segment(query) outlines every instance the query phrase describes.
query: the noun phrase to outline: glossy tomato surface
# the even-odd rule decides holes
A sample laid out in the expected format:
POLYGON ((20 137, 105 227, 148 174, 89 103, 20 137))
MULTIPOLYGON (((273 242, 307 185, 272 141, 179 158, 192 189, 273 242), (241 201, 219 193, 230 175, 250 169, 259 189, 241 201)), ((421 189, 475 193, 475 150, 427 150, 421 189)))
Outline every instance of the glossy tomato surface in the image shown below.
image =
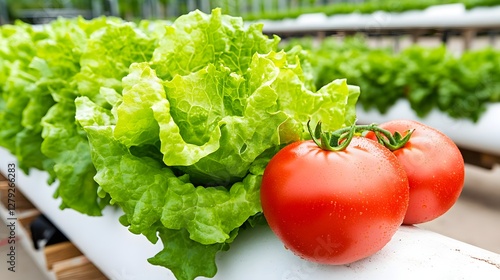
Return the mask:
MULTIPOLYGON (((405 169, 408 177, 410 188, 410 201, 404 224, 417 224, 433 220, 447 212, 456 202, 463 188, 465 171, 464 162, 461 152, 453 141, 443 133, 422 123, 410 120, 395 120, 378 125, 381 127, 392 132, 398 131, 403 134, 408 130, 415 129, 408 143, 403 148, 393 151, 405 169)), ((369 133, 367 137, 375 139, 374 133, 369 133)))
POLYGON ((264 214, 272 230, 282 241, 286 247, 302 258, 320 263, 331 264, 347 264, 374 254, 386 245, 400 226, 407 209, 409 192, 407 177, 396 157, 386 148, 370 139, 354 137, 346 150, 337 152, 322 150, 312 141, 297 142, 285 147, 272 158, 264 172, 261 189, 261 200, 264 214))

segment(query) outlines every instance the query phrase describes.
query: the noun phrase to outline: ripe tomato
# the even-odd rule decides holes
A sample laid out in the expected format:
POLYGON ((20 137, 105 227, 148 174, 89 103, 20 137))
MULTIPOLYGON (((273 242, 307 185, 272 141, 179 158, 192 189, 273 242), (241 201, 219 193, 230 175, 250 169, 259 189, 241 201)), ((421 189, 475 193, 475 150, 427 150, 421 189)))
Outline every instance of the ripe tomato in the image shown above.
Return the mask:
MULTIPOLYGON (((403 224, 415 224, 430 221, 440 216, 449 210, 457 200, 463 188, 465 171, 463 158, 460 151, 454 142, 444 134, 437 130, 419 122, 408 120, 395 120, 378 125, 380 127, 393 133, 397 131, 403 133, 408 130, 415 129, 409 140, 404 147, 393 152, 402 164, 407 174, 410 187, 410 200, 408 209, 403 224)), ((370 132, 365 136, 372 139, 376 138, 374 133, 370 132)))
POLYGON ((409 188, 406 175, 396 157, 386 148, 374 141, 360 137, 354 137, 348 147, 342 151, 329 151, 321 149, 312 141, 303 141, 290 144, 277 153, 271 160, 264 171, 261 188, 261 200, 264 215, 270 227, 288 249, 304 259, 327 264, 344 264, 353 262, 374 254, 388 243, 401 224, 408 205, 409 188))

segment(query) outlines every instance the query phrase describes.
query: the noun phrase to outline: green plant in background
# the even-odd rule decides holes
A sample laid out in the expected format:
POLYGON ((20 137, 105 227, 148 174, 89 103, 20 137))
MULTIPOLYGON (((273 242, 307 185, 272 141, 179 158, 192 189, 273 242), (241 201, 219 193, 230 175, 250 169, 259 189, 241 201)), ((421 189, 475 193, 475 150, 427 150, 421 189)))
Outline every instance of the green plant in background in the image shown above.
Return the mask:
POLYGON ((77 0, 6 0, 6 1, 10 8, 14 10, 23 9, 34 9, 55 8, 87 8, 92 0, 83 0, 85 1, 77 0))
MULTIPOLYGON (((75 72, 67 80, 69 84, 64 91, 54 91, 52 94, 57 102, 42 119, 43 135, 42 152, 55 161, 55 170, 59 183, 57 195, 62 197, 62 208, 71 208, 90 215, 100 215, 102 208, 106 206, 108 198, 99 199, 97 195, 97 185, 93 179, 96 172, 90 157, 90 151, 87 138, 84 131, 75 121, 76 108, 74 102, 75 98, 79 96, 86 96, 98 104, 103 104, 107 102, 99 93, 101 85, 121 92, 121 80, 128 72, 128 66, 133 62, 149 60, 155 47, 155 39, 148 36, 132 24, 120 21, 116 19, 100 20, 100 26, 88 33, 79 47, 86 47, 77 54, 75 72)), ((71 55, 76 53, 67 50, 65 54, 71 55)))
POLYGON ((87 21, 80 18, 71 20, 61 18, 35 32, 31 26, 24 24, 2 27, 2 48, 0 65, 3 69, 0 104, 0 143, 18 157, 20 166, 27 172, 31 167, 46 170, 58 181, 55 197, 61 197, 61 208, 71 208, 89 215, 100 215, 102 208, 108 204, 109 197, 99 198, 97 194, 98 186, 93 179, 96 172, 90 158, 90 151, 85 131, 75 123, 75 109, 74 101, 77 96, 87 96, 100 105, 104 102, 99 94, 99 88, 104 84, 121 92, 121 78, 128 73, 128 65, 132 62, 149 60, 155 47, 155 39, 146 35, 138 27, 115 18, 111 19, 101 18, 87 21))
POLYGON ((480 50, 468 51, 457 57, 443 46, 432 48, 428 48, 414 45, 398 53, 389 48, 369 48, 367 44, 362 37, 350 37, 341 42, 334 38, 328 38, 320 42, 314 42, 312 38, 303 38, 290 40, 282 45, 285 49, 300 45, 311 51, 311 64, 315 72, 315 83, 319 88, 325 81, 340 77, 345 77, 354 84, 359 85, 363 90, 358 103, 366 110, 374 108, 384 114, 398 99, 403 98, 408 100, 413 110, 421 117, 425 116, 433 109, 441 110, 453 118, 463 118, 477 121, 486 108, 486 104, 500 101, 500 82, 497 78, 500 74, 500 51, 490 48, 480 50))
POLYGON ((14 26, 5 26, 0 29, 0 80, 2 86, 0 90, 0 145, 5 147, 19 159, 19 165, 26 173, 31 168, 45 169, 52 173, 53 162, 40 152, 40 145, 43 140, 41 136, 41 119, 54 102, 50 94, 47 90, 48 86, 40 71, 42 67, 35 58, 37 51, 36 44, 45 39, 47 35, 35 31, 27 24, 20 23, 14 26))
POLYGON ((279 9, 277 3, 270 5, 273 9, 269 10, 263 9, 259 11, 251 11, 241 15, 247 20, 257 20, 262 19, 279 20, 287 18, 295 18, 303 14, 312 13, 323 13, 329 16, 331 15, 356 13, 367 14, 379 11, 393 12, 397 13, 412 10, 422 10, 434 5, 461 3, 468 9, 485 6, 493 6, 500 5, 500 0, 464 0, 460 1, 452 0, 426 0, 422 1, 408 0, 368 0, 364 1, 338 1, 334 3, 327 1, 314 1, 314 3, 308 3, 311 1, 300 1, 298 6, 288 5, 287 9, 279 9))

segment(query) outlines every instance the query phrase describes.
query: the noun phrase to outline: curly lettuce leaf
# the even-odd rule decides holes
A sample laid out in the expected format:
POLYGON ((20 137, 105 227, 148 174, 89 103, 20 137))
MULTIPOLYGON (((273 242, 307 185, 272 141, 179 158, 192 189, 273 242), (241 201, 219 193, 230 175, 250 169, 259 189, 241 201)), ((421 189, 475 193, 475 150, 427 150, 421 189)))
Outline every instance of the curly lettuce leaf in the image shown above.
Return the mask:
POLYGON ((123 100, 116 103, 116 127, 113 123, 111 110, 101 107, 86 97, 77 98, 77 119, 86 131, 91 147, 91 157, 98 173, 94 178, 102 190, 112 197, 111 203, 120 205, 126 214, 120 220, 131 232, 144 235, 152 242, 157 242, 158 232, 166 248, 149 261, 169 268, 181 279, 191 279, 196 275, 213 275, 213 268, 208 272, 199 265, 207 260, 201 259, 210 255, 212 262, 216 252, 224 248, 236 237, 237 231, 247 220, 261 212, 259 195, 261 175, 267 162, 279 148, 281 127, 285 122, 293 120, 301 125, 289 134, 301 135, 307 117, 323 110, 332 114, 331 124, 340 126, 354 120, 341 117, 352 111, 346 107, 352 105, 359 92, 355 87, 349 88, 344 80, 339 80, 315 93, 300 85, 302 79, 292 74, 299 70, 295 64, 290 70, 285 54, 254 55, 256 66, 247 70, 254 75, 240 76, 221 66, 210 65, 189 75, 176 77, 170 81, 161 81, 147 63, 132 64, 130 73, 124 80, 123 100), (192 155, 196 148, 203 150, 204 146, 186 142, 192 135, 195 142, 205 135, 217 140, 216 151, 203 154, 194 164, 181 166, 169 164, 164 160, 167 155, 177 160, 192 155), (185 120, 196 120, 190 132, 183 134, 177 124, 185 120), (241 169, 242 175, 233 182, 228 180, 228 172, 241 169), (243 110, 231 108, 231 97, 239 100, 243 110), (117 133, 120 121, 128 121, 136 125, 128 126, 123 122, 122 132, 117 133), (303 100, 310 102, 309 106, 298 106, 290 104, 303 100), (191 261, 179 263, 178 258, 185 258, 191 261), (321 106, 322 102, 333 107, 328 109, 321 106), (303 113, 299 110, 310 110, 310 114, 303 113), (152 136, 154 131, 158 133, 155 140, 152 136), (190 107, 199 107, 197 112, 190 107), (161 146, 156 145, 156 141, 161 141, 161 146), (284 85, 287 78, 291 83, 284 85), (202 125, 214 126, 208 129, 202 125), (214 132, 218 137, 210 136, 214 132))
MULTIPOLYGON (((234 239, 236 230, 252 216, 261 211, 259 196, 260 176, 251 175, 234 185, 228 190, 223 187, 195 187, 189 180, 189 175, 176 176, 174 172, 160 161, 144 156, 139 157, 132 154, 128 148, 114 138, 112 125, 91 125, 85 127, 92 149, 92 158, 98 171, 95 177, 101 188, 113 197, 111 203, 121 206, 125 214, 120 220, 131 232, 144 235, 152 242, 157 242, 157 236, 161 238, 165 248, 149 261, 152 263, 169 267, 178 279, 193 279, 197 276, 213 277, 216 271, 215 255, 234 239)), ((78 112, 99 112, 98 115, 106 115, 103 110, 86 98, 77 99, 78 112)), ((79 114, 82 122, 90 124, 91 115, 79 114)), ((107 117, 99 119, 100 124, 107 123, 107 117)))
POLYGON ((77 83, 79 95, 88 96, 94 101, 103 106, 106 102, 99 93, 101 87, 113 88, 118 92, 122 92, 122 78, 128 74, 129 67, 132 63, 137 62, 149 61, 156 47, 156 38, 150 36, 140 29, 136 27, 133 23, 123 22, 116 19, 108 21, 105 27, 97 30, 91 34, 86 43, 86 47, 80 58, 80 71, 74 78, 77 83))
POLYGON ((173 229, 187 229, 189 233, 189 238, 202 244, 207 245, 217 243, 223 243, 231 238, 231 232, 242 225, 248 218, 262 211, 260 203, 260 189, 261 175, 248 174, 243 180, 232 185, 229 190, 223 187, 195 187, 191 184, 173 184, 168 187, 166 191, 166 198, 161 219, 163 225, 168 228, 173 229))
POLYGON ((167 98, 152 106, 154 114, 160 126, 161 151, 164 156, 164 163, 169 166, 176 166, 190 175, 192 180, 206 185, 228 183, 245 176, 251 163, 264 151, 271 147, 279 144, 278 128, 287 118, 286 114, 274 111, 277 94, 265 88, 250 95, 242 84, 244 79, 226 68, 216 69, 214 65, 210 65, 188 76, 177 76, 171 81, 165 83, 167 90, 167 98), (238 114, 238 110, 234 110, 231 106, 245 100, 245 111, 238 114), (233 104, 233 97, 237 98, 233 104))
POLYGON ((0 63, 5 72, 2 73, 1 96, 0 127, 0 145, 11 151, 12 154, 16 155, 16 135, 23 130, 22 121, 23 111, 29 101, 29 93, 32 88, 32 83, 36 81, 36 77, 29 67, 29 63, 35 54, 35 50, 31 27, 22 23, 21 25, 2 27, 0 41, 0 63))
POLYGON ((49 158, 41 152, 41 147, 43 139, 39 130, 25 129, 17 133, 15 137, 16 143, 16 150, 15 154, 17 158, 20 168, 27 174, 29 174, 29 169, 34 168, 47 171, 50 175, 48 181, 50 183, 52 183, 55 177, 55 174, 53 168, 54 164, 53 160, 49 158))
MULTIPOLYGON (((73 25, 66 27, 76 32, 72 35, 59 35, 56 42, 48 41, 42 46, 48 47, 47 54, 51 54, 50 49, 59 50, 55 57, 43 57, 47 67, 47 79, 52 78, 52 96, 57 103, 51 108, 42 121, 43 129, 43 137, 42 152, 48 157, 54 161, 54 170, 59 183, 55 196, 62 198, 61 208, 71 208, 85 214, 93 216, 101 215, 101 210, 108 204, 109 198, 105 193, 98 194, 99 190, 98 184, 93 179, 96 171, 90 157, 90 149, 86 134, 81 125, 75 122, 76 107, 75 100, 78 96, 86 96, 108 110, 114 106, 122 89, 121 79, 128 74, 128 69, 131 63, 150 60, 155 46, 155 39, 150 37, 131 23, 126 23, 118 19, 97 19, 87 22, 78 20, 78 25, 73 25), (65 75, 63 81, 53 75, 62 71, 65 75), (61 55, 60 52, 72 54, 66 57, 61 55), (75 48, 74 53, 65 48, 75 48), (58 86, 63 86, 60 91, 58 86)), ((45 69, 44 64, 39 62, 35 65, 41 69, 45 69)), ((111 111, 108 119, 114 119, 111 111)), ((58 28, 66 28, 62 23, 58 28)))
POLYGON ((0 145, 10 150, 11 153, 17 157, 20 168, 28 175, 30 168, 35 168, 52 172, 52 162, 40 152, 41 138, 41 128, 40 121, 49 108, 53 103, 51 96, 39 87, 41 78, 38 70, 32 64, 38 49, 36 47, 39 41, 45 38, 46 34, 34 32, 29 25, 20 24, 2 29, 0 52, 0 67, 4 70, 1 76, 0 98, 0 145))
POLYGON ((254 53, 265 53, 276 49, 280 39, 276 36, 270 39, 262 33, 263 24, 253 24, 246 27, 241 18, 234 17, 227 15, 222 15, 220 8, 212 10, 212 14, 206 14, 200 11, 195 11, 177 18, 173 24, 165 27, 165 34, 161 39, 158 47, 154 52, 152 59, 152 66, 157 72, 159 77, 167 81, 177 75, 186 75, 199 70, 211 63, 216 64, 220 63, 240 75, 246 71, 254 53))
POLYGON ((148 63, 135 63, 130 66, 128 75, 123 80, 122 102, 116 107, 117 121, 116 127, 114 130, 114 135, 120 142, 128 147, 146 144, 155 144, 158 140, 159 128, 157 123, 154 118, 151 106, 161 100, 165 99, 165 92, 163 89, 162 81, 156 76, 155 71, 148 66, 148 63))
POLYGON ((215 276, 217 269, 215 258, 216 254, 220 251, 228 249, 225 244, 220 244, 204 245, 190 239, 186 230, 179 230, 161 229, 159 235, 163 243, 164 249, 153 257, 148 260, 151 264, 165 266, 169 268, 174 274, 177 279, 194 279, 199 276, 211 277, 215 276), (182 258, 177 256, 183 256, 182 258))
POLYGON ((153 226, 160 219, 164 202, 164 192, 169 178, 175 178, 172 172, 154 160, 146 157, 134 157, 126 147, 114 139, 112 126, 87 126, 85 129, 91 144, 93 161, 98 171, 94 179, 105 192, 109 193, 112 197, 111 203, 119 205, 124 210, 125 216, 121 218, 121 222, 129 227, 130 232, 145 235, 152 243, 157 241, 156 233, 157 227, 153 226))
POLYGON ((90 156, 90 150, 87 138, 85 134, 80 133, 75 124, 75 118, 76 108, 73 102, 68 101, 66 102, 60 102, 53 106, 42 120, 44 128, 42 136, 45 140, 41 145, 42 152, 55 162, 54 168, 59 184, 54 196, 62 198, 60 209, 70 208, 80 212, 93 216, 97 216, 101 215, 101 211, 108 203, 109 197, 102 198, 98 197, 97 190, 97 183, 92 179, 96 172, 90 156))
MULTIPOLYGON (((154 239, 154 225, 159 221, 166 227, 172 229, 189 228, 192 239, 204 244, 222 243, 231 238, 230 232, 242 225, 247 219, 261 211, 259 196, 260 180, 260 175, 249 175, 241 182, 236 183, 228 189, 221 187, 195 187, 190 181, 189 175, 176 175, 172 168, 165 166, 162 162, 146 156, 136 156, 113 136, 114 125, 109 125, 109 113, 85 97, 79 97, 77 101, 77 116, 80 123, 89 124, 85 127, 91 146, 93 161, 98 171, 95 177, 101 188, 112 196, 112 203, 119 204, 123 208, 126 215, 122 220, 133 233, 141 233, 154 239), (102 125, 95 125, 94 121, 102 125), (92 111, 94 114, 85 114, 92 111)), ((258 172, 262 173, 264 169, 257 168, 258 172)))
POLYGON ((166 165, 175 166, 189 174, 194 182, 202 182, 206 185, 234 182, 244 177, 249 167, 261 153, 274 146, 287 143, 292 139, 298 140, 305 129, 305 124, 310 118, 323 120, 325 126, 334 129, 353 123, 355 115, 354 105, 360 90, 355 87, 349 88, 345 80, 337 80, 314 92, 307 89, 301 75, 297 74, 300 68, 297 64, 288 64, 285 52, 271 52, 267 54, 255 55, 245 76, 241 76, 223 67, 216 67, 211 64, 201 70, 185 76, 176 75, 172 80, 164 82, 167 97, 152 106, 155 118, 160 126, 161 151, 166 165))

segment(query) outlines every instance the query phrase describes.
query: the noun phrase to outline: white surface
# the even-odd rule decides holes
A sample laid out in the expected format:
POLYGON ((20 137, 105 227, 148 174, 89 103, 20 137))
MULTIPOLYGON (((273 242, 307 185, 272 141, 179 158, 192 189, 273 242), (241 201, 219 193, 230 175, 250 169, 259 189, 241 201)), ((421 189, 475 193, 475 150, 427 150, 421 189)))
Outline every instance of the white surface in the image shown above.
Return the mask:
POLYGON ((376 254, 368 258, 349 265, 339 266, 332 266, 320 265, 304 261, 285 250, 270 230, 263 228, 243 233, 238 242, 219 262, 220 270, 217 279, 318 279, 419 279, 477 279, 477 275, 481 275, 481 279, 500 279, 500 256, 423 229, 411 226, 402 226, 384 248, 376 254))
POLYGON ((304 15, 296 19, 287 19, 275 21, 271 20, 261 20, 260 22, 264 23, 263 31, 266 33, 283 33, 290 32, 295 33, 317 31, 327 31, 344 30, 351 31, 395 29, 446 28, 492 28, 500 26, 500 6, 492 7, 481 7, 467 10, 460 4, 451 5, 434 6, 422 11, 408 11, 400 13, 394 13, 379 11, 369 14, 362 14, 356 13, 327 16, 323 14, 318 14, 304 15))
MULTIPOLYGON (((138 279, 173 279, 169 271, 160 267, 154 266, 147 262, 147 258, 152 257, 162 249, 160 242, 154 246, 144 237, 130 233, 127 228, 121 225, 118 220, 122 213, 117 209, 109 207, 105 210, 102 217, 92 217, 83 215, 71 209, 59 210, 60 201, 54 199, 53 195, 56 185, 48 186, 46 183, 48 176, 44 171, 32 170, 27 177, 18 167, 16 184, 18 189, 68 237, 98 268, 110 278, 119 280, 138 279)), ((0 171, 6 175, 7 164, 16 161, 6 150, 0 147, 0 171)))
POLYGON ((387 113, 383 115, 374 109, 365 112, 358 104, 357 113, 358 123, 380 123, 396 119, 408 119, 420 121, 439 130, 451 138, 458 146, 482 152, 493 154, 500 155, 500 103, 493 103, 487 104, 487 110, 481 117, 477 123, 464 119, 458 120, 450 117, 436 109, 430 112, 428 116, 424 118, 419 118, 411 108, 407 100, 399 99, 395 105, 391 107, 387 113))
MULTIPOLYGON (((480 274, 482 279, 500 279, 500 255, 415 227, 404 226, 399 230, 386 247, 371 257, 347 266, 324 266, 304 261, 285 249, 282 244, 268 228, 262 227, 242 232, 229 251, 218 254, 218 273, 214 279, 240 279, 244 280, 265 279, 393 279, 474 279, 480 274)), ((49 187, 45 182, 47 177, 45 173, 33 170, 28 177, 18 170, 17 175, 17 186, 36 207, 50 218, 95 265, 99 267, 110 279, 125 280, 136 280, 174 279, 171 273, 166 269, 148 264, 147 258, 152 256, 161 249, 160 244, 152 245, 144 237, 135 235, 119 224, 118 219, 120 212, 111 208, 106 209, 103 217, 90 217, 79 214, 72 210, 58 210, 59 202, 51 198, 55 186, 49 187)), ((6 174, 7 164, 16 161, 5 149, 0 147, 0 171, 6 174)))

